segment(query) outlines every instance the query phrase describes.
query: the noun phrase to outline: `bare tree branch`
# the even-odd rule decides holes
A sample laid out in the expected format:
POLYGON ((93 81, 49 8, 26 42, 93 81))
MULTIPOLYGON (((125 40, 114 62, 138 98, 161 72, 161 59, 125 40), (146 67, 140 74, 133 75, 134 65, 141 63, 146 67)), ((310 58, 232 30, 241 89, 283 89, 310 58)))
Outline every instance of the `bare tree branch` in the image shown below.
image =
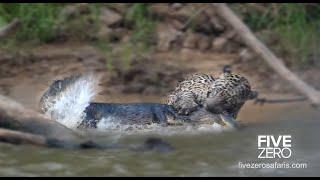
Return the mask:
POLYGON ((281 59, 275 56, 275 54, 270 51, 262 42, 257 39, 251 31, 237 16, 225 3, 213 3, 213 5, 217 10, 219 15, 233 27, 237 33, 242 39, 247 46, 251 48, 259 55, 281 76, 289 82, 298 90, 303 94, 310 100, 312 104, 316 105, 320 105, 320 92, 313 88, 303 81, 288 69, 284 64, 281 59))

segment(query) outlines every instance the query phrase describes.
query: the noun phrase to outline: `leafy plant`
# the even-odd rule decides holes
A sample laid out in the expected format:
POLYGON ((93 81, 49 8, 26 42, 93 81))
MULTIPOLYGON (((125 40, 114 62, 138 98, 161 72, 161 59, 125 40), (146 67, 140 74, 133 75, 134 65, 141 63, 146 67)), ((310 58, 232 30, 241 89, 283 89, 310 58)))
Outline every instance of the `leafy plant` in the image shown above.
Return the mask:
POLYGON ((19 41, 32 40, 44 41, 48 41, 52 39, 55 35, 55 28, 56 18, 61 8, 58 8, 62 5, 58 4, 36 3, 35 4, 21 3, 0 3, 0 24, 8 23, 15 18, 18 18, 22 22, 21 27, 17 33, 15 38, 19 41))

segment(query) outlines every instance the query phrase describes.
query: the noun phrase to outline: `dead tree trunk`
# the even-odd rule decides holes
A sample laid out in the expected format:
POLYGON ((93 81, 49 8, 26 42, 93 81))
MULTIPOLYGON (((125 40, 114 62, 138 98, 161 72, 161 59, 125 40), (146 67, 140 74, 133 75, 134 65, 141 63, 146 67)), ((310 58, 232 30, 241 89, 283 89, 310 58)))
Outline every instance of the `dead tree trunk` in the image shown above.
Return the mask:
POLYGON ((251 48, 267 62, 279 75, 285 79, 290 83, 310 100, 312 104, 316 105, 320 105, 320 92, 313 88, 303 81, 288 69, 284 64, 281 59, 277 57, 260 41, 256 38, 249 28, 245 25, 225 3, 213 3, 213 5, 217 10, 219 15, 234 28, 237 33, 242 39, 247 46, 251 48))

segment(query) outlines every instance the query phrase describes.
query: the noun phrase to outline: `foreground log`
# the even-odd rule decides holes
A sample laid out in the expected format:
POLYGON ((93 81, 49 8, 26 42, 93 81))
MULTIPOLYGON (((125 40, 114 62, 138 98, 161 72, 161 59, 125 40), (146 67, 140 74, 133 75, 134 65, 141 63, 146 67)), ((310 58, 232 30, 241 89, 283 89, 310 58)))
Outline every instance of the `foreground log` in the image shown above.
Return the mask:
POLYGON ((81 142, 66 140, 45 137, 45 136, 28 133, 17 131, 0 128, 0 142, 2 142, 19 145, 27 144, 46 147, 62 148, 67 149, 84 149, 97 148, 99 149, 114 148, 119 146, 113 146, 97 144, 92 141, 85 141, 81 142))
POLYGON ((251 31, 235 14, 225 3, 213 3, 213 5, 216 9, 221 17, 232 26, 237 33, 241 38, 246 45, 252 49, 268 63, 279 75, 285 79, 290 83, 299 91, 306 96, 310 100, 313 105, 320 105, 320 92, 313 88, 303 81, 288 69, 284 64, 281 59, 275 56, 275 54, 270 51, 262 42, 257 39, 251 31))
POLYGON ((0 127, 2 128, 20 131, 34 134, 41 135, 51 138, 56 138, 58 137, 62 139, 74 140, 79 138, 79 135, 73 131, 60 124, 55 121, 53 121, 45 116, 34 111, 24 107, 20 104, 4 96, 0 95, 0 127))
POLYGON ((18 19, 14 19, 13 21, 4 27, 0 29, 0 39, 7 37, 8 35, 13 33, 20 25, 20 21, 18 19))
POLYGON ((36 145, 63 148, 98 148, 109 147, 104 145, 99 145, 89 140, 85 140, 86 138, 82 137, 77 133, 71 130, 56 122, 49 119, 43 115, 36 112, 32 110, 24 108, 22 105, 4 96, 0 95, 0 141, 5 142, 16 144, 31 144, 36 145))
POLYGON ((29 133, 24 133, 22 132, 5 129, 0 128, 0 141, 14 144, 30 144, 40 146, 46 146, 46 140, 43 136, 31 134, 29 133))

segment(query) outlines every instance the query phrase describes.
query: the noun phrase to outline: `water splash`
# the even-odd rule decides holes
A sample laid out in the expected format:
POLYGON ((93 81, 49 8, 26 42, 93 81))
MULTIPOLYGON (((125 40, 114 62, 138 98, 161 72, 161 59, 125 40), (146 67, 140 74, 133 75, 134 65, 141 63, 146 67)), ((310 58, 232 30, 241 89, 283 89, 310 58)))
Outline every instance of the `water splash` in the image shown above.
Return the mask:
POLYGON ((132 135, 149 135, 151 134, 164 136, 185 135, 192 135, 204 133, 219 133, 229 131, 233 130, 215 123, 213 124, 198 124, 200 125, 188 124, 188 123, 177 126, 168 126, 156 123, 143 125, 139 124, 128 124, 126 125, 118 123, 112 120, 111 116, 110 118, 104 118, 97 124, 97 128, 95 131, 98 133, 104 133, 121 136, 132 135))
POLYGON ((55 120, 69 128, 74 129, 80 124, 83 119, 84 113, 83 113, 85 109, 89 104, 91 100, 96 94, 99 81, 100 77, 99 79, 91 74, 90 75, 82 76, 70 85, 62 92, 56 97, 54 103, 45 114, 50 116, 55 120))

